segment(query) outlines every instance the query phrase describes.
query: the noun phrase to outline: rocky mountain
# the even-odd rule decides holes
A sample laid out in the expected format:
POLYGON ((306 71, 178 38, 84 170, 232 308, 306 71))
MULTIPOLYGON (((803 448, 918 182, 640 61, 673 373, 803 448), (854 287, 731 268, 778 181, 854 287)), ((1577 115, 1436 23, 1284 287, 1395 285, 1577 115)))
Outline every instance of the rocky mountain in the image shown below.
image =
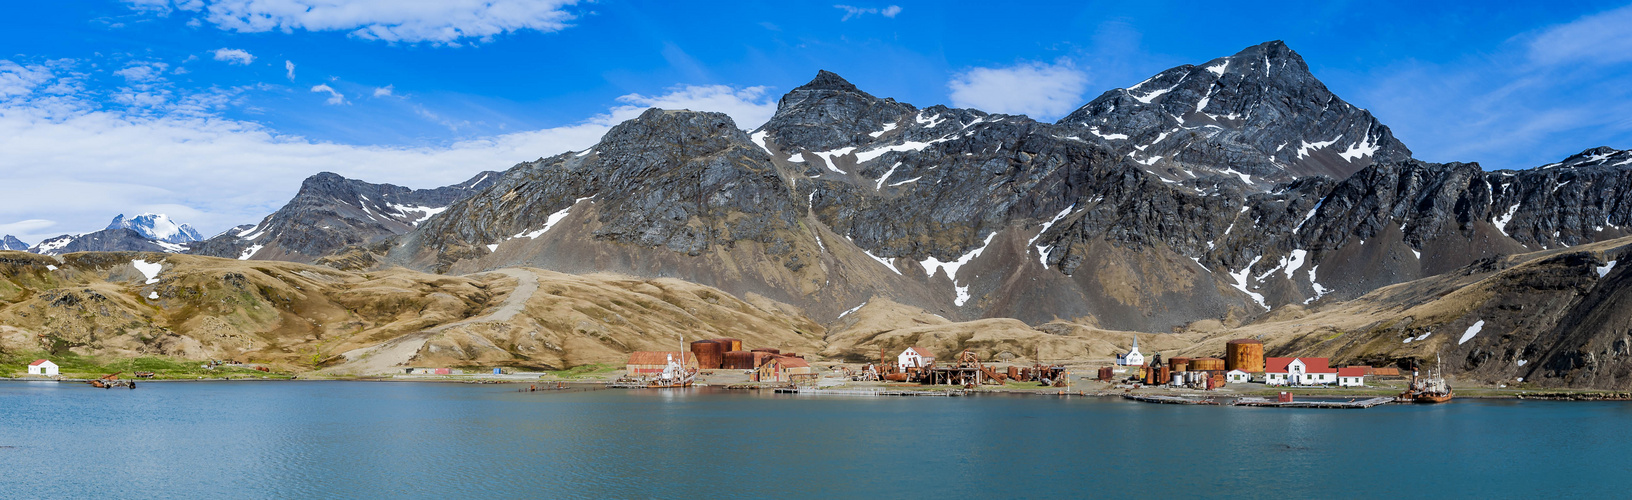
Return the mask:
POLYGON ((432 189, 417 190, 388 184, 374 184, 325 172, 306 178, 293 200, 255 225, 240 226, 189 247, 190 253, 246 260, 278 260, 309 263, 353 245, 368 245, 387 237, 403 233, 446 209, 451 203, 490 185, 498 179, 497 172, 482 172, 464 183, 432 189))
POLYGON ((27 251, 38 254, 55 256, 78 252, 119 252, 124 251, 147 252, 167 252, 172 253, 184 250, 181 246, 164 242, 153 240, 134 230, 125 228, 113 228, 81 235, 65 235, 45 240, 27 251))
POLYGON ((1267 191, 1279 184, 1315 174, 1340 180, 1371 164, 1408 160, 1412 153, 1369 113, 1342 100, 1315 78, 1302 58, 1280 41, 1270 41, 1197 66, 1185 65, 1169 69, 1128 88, 1110 90, 1057 122, 1111 143, 1118 154, 1132 159, 1163 179, 1203 190, 1225 180, 1236 181, 1254 191, 1267 191))
MULTIPOLYGON (((8 245, 0 250, 23 250, 44 255, 60 255, 73 252, 92 251, 128 251, 145 252, 150 251, 174 253, 186 251, 185 243, 197 241, 201 239, 196 231, 189 225, 175 223, 165 215, 148 213, 127 219, 123 214, 117 215, 104 230, 85 234, 70 234, 47 239, 33 247, 15 248, 8 245)), ((8 236, 9 243, 23 244, 8 236)))
POLYGON ((464 272, 524 264, 569 272, 613 271, 641 276, 671 276, 791 303, 825 322, 877 295, 954 320, 1009 316, 1035 325, 1061 319, 1125 330, 1164 331, 1207 319, 1240 325, 1277 307, 1355 298, 1381 287, 1458 269, 1481 258, 1617 238, 1627 216, 1625 152, 1598 148, 1546 168, 1486 173, 1473 164, 1419 163, 1373 116, 1334 97, 1286 45, 1272 41, 1199 66, 1180 66, 1125 90, 1111 91, 1056 124, 943 106, 923 108, 871 95, 829 71, 783 96, 771 121, 745 135, 726 117, 709 113, 652 110, 617 127, 593 148, 515 166, 496 182, 393 241, 380 258, 426 270, 464 272))
POLYGON ((30 246, 11 235, 6 235, 2 238, 0 238, 0 250, 21 251, 27 251, 30 246))
POLYGON ((177 224, 163 214, 145 213, 127 220, 123 214, 118 215, 106 229, 124 228, 133 230, 145 237, 152 240, 174 244, 183 244, 204 239, 188 224, 177 224))

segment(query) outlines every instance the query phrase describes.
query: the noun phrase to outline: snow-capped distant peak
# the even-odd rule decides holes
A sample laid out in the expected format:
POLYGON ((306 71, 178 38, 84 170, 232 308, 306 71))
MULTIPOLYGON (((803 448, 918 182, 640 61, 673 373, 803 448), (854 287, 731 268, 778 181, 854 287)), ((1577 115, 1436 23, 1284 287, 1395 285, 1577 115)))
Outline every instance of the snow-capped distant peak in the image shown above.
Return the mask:
POLYGON ((164 214, 144 213, 135 217, 127 219, 122 213, 114 219, 106 229, 124 228, 133 230, 147 238, 158 241, 177 244, 199 241, 203 239, 189 224, 177 224, 164 214))
POLYGON ((19 251, 27 251, 29 246, 11 235, 6 235, 2 238, 0 238, 0 250, 19 251))

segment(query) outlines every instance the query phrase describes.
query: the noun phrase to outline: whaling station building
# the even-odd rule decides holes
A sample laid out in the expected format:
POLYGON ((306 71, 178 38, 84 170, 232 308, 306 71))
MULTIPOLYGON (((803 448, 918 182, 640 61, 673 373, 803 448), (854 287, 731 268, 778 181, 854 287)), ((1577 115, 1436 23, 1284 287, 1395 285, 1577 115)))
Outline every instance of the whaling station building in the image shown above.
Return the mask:
POLYGON ((1263 342, 1253 339, 1238 339, 1227 342, 1224 359, 1175 357, 1157 361, 1158 366, 1145 366, 1145 356, 1139 352, 1136 336, 1132 348, 1125 354, 1119 354, 1116 361, 1119 365, 1140 367, 1140 379, 1148 385, 1166 384, 1202 388, 1217 388, 1229 383, 1243 383, 1259 381, 1272 386, 1305 386, 1336 385, 1342 387, 1363 387, 1367 376, 1398 376, 1398 369, 1361 366, 1338 368, 1331 367, 1328 358, 1312 357, 1265 357, 1263 342))

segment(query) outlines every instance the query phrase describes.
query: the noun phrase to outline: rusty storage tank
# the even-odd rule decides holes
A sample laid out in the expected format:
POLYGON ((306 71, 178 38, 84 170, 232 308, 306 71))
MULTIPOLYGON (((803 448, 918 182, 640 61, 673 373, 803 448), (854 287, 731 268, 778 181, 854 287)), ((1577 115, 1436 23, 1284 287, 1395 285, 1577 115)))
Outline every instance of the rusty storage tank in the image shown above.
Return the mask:
POLYGON ((776 357, 778 355, 762 352, 756 352, 750 351, 750 355, 752 356, 752 360, 750 368, 757 368, 776 357))
POLYGON ((1192 358, 1189 364, 1189 370, 1194 371, 1226 371, 1224 359, 1215 358, 1192 358))
POLYGON ((1264 346, 1262 342, 1254 339, 1236 339, 1228 342, 1226 346, 1226 365, 1225 370, 1240 370, 1250 373, 1262 373, 1265 369, 1264 346))
POLYGON ((1184 357, 1174 357, 1168 359, 1168 366, 1172 372, 1182 372, 1187 371, 1190 360, 1190 358, 1184 357))
POLYGON ((754 353, 746 351, 728 351, 723 354, 722 368, 727 369, 742 369, 744 370, 756 368, 755 363, 755 357, 754 353))
POLYGON ((780 350, 775 348, 758 348, 754 349, 751 349, 750 352, 757 352, 773 354, 780 354, 780 350))
POLYGON ((721 344, 711 340, 695 341, 690 344, 690 349, 697 360, 699 365, 699 369, 721 369, 723 360, 723 350, 721 344))
POLYGON ((1166 366, 1160 367, 1159 374, 1157 384, 1166 384, 1170 382, 1172 375, 1170 367, 1166 366))
POLYGON ((729 338, 717 338, 712 340, 721 343, 724 352, 737 351, 744 351, 741 339, 729 338))

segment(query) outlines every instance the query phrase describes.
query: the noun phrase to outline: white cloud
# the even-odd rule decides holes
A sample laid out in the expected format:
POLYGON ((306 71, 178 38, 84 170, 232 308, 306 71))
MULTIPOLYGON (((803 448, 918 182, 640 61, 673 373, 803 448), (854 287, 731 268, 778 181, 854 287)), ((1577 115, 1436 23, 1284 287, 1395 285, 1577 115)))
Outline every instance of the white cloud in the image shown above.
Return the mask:
POLYGON ((466 39, 490 40, 496 35, 525 30, 552 32, 567 28, 574 17, 566 8, 576 4, 578 0, 449 0, 427 1, 372 0, 126 0, 134 10, 165 15, 178 10, 193 13, 221 29, 239 32, 296 31, 349 31, 352 37, 391 42, 454 44, 466 39))
POLYGON ((231 91, 177 97, 162 105, 142 110, 104 109, 76 94, 60 96, 47 92, 71 74, 44 66, 23 66, 0 59, 0 152, 0 172, 6 172, 0 190, 0 221, 55 220, 56 226, 37 224, 13 231, 33 241, 63 233, 100 230, 114 214, 147 211, 167 213, 209 235, 238 224, 255 222, 286 203, 306 177, 325 170, 368 181, 419 187, 435 187, 463 181, 480 171, 507 168, 515 163, 592 146, 614 124, 638 115, 646 106, 727 112, 745 129, 766 121, 776 105, 763 87, 736 89, 724 86, 676 87, 660 95, 627 94, 606 111, 575 124, 422 147, 346 145, 284 134, 256 123, 226 118, 216 111, 233 100, 231 91))
POLYGON ((239 49, 221 48, 213 51, 214 60, 227 62, 230 64, 245 65, 249 64, 254 60, 254 56, 245 50, 239 49))
POLYGON ((12 235, 23 241, 32 245, 44 239, 56 235, 47 232, 46 230, 56 225, 56 221, 41 219, 30 219, 0 225, 0 237, 7 235, 12 235))
POLYGON ((598 121, 611 125, 636 117, 647 108, 678 109, 721 112, 729 115, 740 129, 752 130, 768 121, 775 111, 775 100, 766 98, 767 87, 759 86, 738 89, 723 85, 704 86, 687 86, 671 88, 667 94, 656 96, 647 96, 636 94, 621 96, 616 100, 627 104, 613 108, 608 114, 601 116, 598 121))
POLYGON ((879 14, 887 18, 893 18, 901 12, 902 8, 897 5, 891 5, 882 9, 870 7, 866 8, 840 4, 833 7, 844 11, 845 13, 840 22, 847 21, 853 18, 869 14, 879 14))
POLYGON ((347 103, 344 96, 327 84, 320 84, 315 86, 311 87, 310 91, 314 93, 328 93, 329 97, 326 99, 326 103, 330 105, 338 105, 347 103))
POLYGON ((1088 82, 1088 75, 1064 61, 1053 64, 1030 62, 1004 68, 974 68, 955 75, 948 84, 951 100, 955 106, 976 108, 988 112, 1027 115, 1040 120, 1056 118, 1070 112, 1083 104, 1082 98, 1088 82))
POLYGON ((295 78, 295 65, 292 61, 286 60, 285 64, 286 72, 286 77, 292 82, 295 78))
POLYGON ((1528 54, 1532 62, 1549 65, 1583 62, 1606 64, 1632 61, 1632 29, 1632 5, 1586 16, 1572 22, 1556 26, 1543 31, 1529 41, 1528 54))
POLYGON ((385 97, 393 95, 394 85, 388 85, 384 87, 380 87, 376 88, 373 92, 373 97, 385 97))
POLYGON ((162 74, 167 70, 168 64, 160 62, 134 62, 121 69, 113 72, 114 74, 122 77, 128 82, 135 83, 148 82, 160 79, 162 74))

